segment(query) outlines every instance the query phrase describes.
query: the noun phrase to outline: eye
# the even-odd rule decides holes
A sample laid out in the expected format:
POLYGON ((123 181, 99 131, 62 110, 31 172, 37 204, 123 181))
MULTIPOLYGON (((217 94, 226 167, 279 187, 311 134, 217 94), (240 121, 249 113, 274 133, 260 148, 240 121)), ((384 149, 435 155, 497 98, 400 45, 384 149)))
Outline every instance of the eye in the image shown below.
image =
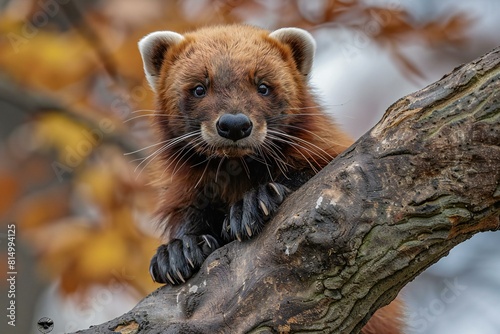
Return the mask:
POLYGON ((270 89, 266 84, 260 84, 257 89, 257 91, 260 95, 264 96, 268 96, 269 95, 271 90, 270 89))
POLYGON ((194 96, 200 98, 205 96, 206 94, 206 88, 201 85, 197 85, 192 91, 194 96))

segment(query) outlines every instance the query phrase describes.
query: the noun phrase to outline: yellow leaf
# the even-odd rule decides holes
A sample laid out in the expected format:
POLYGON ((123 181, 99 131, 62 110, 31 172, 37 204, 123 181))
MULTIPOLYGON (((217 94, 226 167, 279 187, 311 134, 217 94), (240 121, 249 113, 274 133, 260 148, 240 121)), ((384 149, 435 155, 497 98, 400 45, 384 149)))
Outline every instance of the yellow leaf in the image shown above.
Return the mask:
POLYGON ((59 160, 58 162, 69 168, 77 168, 100 142, 101 138, 93 133, 83 125, 59 113, 48 113, 42 115, 36 125, 35 128, 37 138, 47 147, 56 147, 59 154, 59 160))
POLYGON ((127 246, 122 236, 114 230, 107 230, 93 236, 81 250, 81 255, 78 266, 78 271, 88 277, 97 280, 106 280, 110 278, 112 272, 119 270, 126 266, 127 262, 127 246))
POLYGON ((88 76, 96 69, 96 64, 94 52, 88 45, 83 38, 73 31, 63 33, 30 26, 26 21, 18 21, 3 17, 6 22, 0 25, 0 32, 5 38, 0 39, 0 68, 18 81, 28 86, 46 91, 54 91, 69 87, 88 76))
POLYGON ((98 164, 84 170, 77 176, 76 185, 76 190, 80 192, 84 196, 102 208, 108 208, 113 205, 116 191, 119 191, 119 186, 116 181, 116 177, 113 170, 109 169, 107 165, 98 164))

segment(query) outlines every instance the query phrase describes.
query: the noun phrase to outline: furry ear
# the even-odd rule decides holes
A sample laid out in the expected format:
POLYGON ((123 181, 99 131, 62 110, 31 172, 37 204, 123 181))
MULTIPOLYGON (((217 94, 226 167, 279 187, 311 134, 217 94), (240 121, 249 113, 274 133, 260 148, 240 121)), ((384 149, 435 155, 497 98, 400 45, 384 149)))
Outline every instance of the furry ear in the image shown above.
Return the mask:
POLYGON ((270 33, 269 36, 287 45, 291 48, 298 70, 306 77, 307 77, 311 70, 316 47, 316 43, 312 35, 303 29, 295 28, 281 28, 270 33))
POLYGON ((168 49, 175 45, 180 43, 184 38, 183 36, 177 33, 169 31, 159 31, 148 34, 139 41, 138 46, 142 57, 145 74, 148 81, 153 90, 156 91, 156 86, 158 78, 165 55, 168 49))

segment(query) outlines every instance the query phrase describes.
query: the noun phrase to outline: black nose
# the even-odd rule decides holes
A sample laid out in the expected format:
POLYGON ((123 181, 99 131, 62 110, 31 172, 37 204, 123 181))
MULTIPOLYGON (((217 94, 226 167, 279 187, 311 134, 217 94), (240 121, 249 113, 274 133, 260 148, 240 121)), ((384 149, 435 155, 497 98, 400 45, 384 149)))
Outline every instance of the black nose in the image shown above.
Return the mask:
POLYGON ((249 118, 245 115, 240 113, 235 115, 231 114, 225 114, 221 116, 217 122, 216 126, 219 136, 236 141, 247 137, 251 134, 252 128, 252 123, 249 118))

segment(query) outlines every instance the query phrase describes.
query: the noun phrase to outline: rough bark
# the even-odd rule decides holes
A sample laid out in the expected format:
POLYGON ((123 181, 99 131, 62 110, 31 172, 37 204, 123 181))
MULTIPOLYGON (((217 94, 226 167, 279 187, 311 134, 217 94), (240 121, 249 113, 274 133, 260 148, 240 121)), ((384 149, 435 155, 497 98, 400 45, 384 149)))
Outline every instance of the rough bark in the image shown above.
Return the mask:
POLYGON ((287 199, 274 219, 256 239, 248 242, 234 242, 214 252, 205 262, 200 272, 185 284, 177 287, 162 287, 142 300, 133 310, 118 318, 81 333, 273 333, 303 332, 357 333, 376 310, 391 301, 405 284, 446 254, 456 245, 478 232, 500 229, 500 47, 479 59, 456 69, 439 81, 398 101, 389 108, 380 122, 309 182, 287 199))

